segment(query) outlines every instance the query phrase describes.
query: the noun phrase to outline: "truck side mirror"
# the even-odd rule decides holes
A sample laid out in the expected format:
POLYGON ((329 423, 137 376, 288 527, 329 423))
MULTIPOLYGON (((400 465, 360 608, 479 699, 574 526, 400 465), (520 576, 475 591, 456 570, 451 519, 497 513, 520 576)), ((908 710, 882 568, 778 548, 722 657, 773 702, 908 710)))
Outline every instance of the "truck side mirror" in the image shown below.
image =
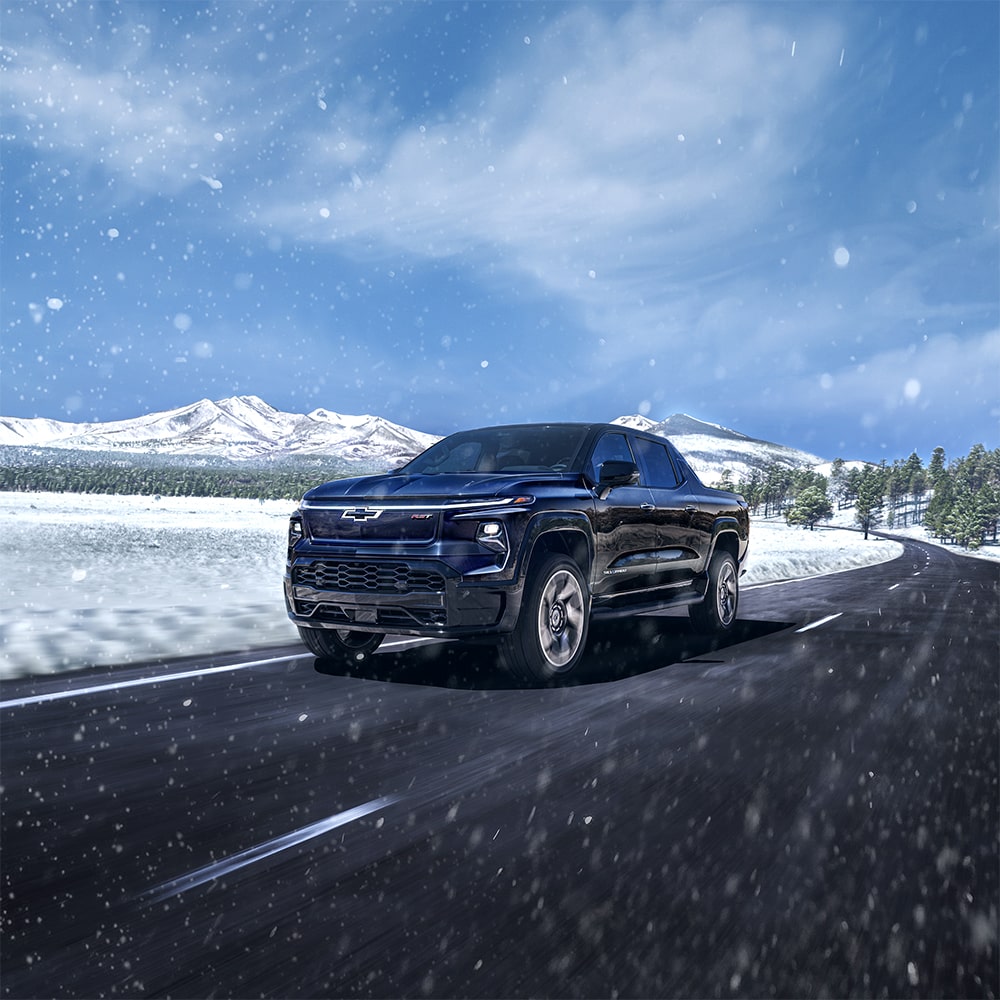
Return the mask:
POLYGON ((609 460, 601 464, 599 472, 598 497, 602 500, 606 499, 610 492, 615 487, 639 484, 640 478, 640 471, 634 462, 629 461, 609 460))

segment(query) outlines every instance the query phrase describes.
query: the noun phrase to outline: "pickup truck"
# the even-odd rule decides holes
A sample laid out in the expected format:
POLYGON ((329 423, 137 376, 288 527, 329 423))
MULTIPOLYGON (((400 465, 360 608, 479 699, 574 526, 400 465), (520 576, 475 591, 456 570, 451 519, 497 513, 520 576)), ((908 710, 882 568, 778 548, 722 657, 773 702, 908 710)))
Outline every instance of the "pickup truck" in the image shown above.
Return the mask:
POLYGON ((387 633, 497 643, 502 664, 523 683, 551 683, 569 673, 581 661, 591 620, 639 615, 685 604, 695 629, 724 635, 734 627, 749 538, 749 507, 740 496, 704 486, 671 441, 615 424, 550 423, 503 426, 464 431, 443 438, 403 467, 387 474, 330 481, 307 492, 290 519, 284 589, 287 611, 308 649, 320 659, 357 662, 371 655, 387 633))

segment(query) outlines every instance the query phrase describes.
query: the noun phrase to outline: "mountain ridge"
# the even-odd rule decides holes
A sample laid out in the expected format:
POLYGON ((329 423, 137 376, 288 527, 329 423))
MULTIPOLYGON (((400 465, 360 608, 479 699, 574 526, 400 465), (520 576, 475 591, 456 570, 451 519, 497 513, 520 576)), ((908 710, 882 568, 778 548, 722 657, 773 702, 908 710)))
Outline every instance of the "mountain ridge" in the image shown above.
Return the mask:
POLYGON ((0 445, 41 448, 66 448, 90 451, 121 451, 141 453, 208 455, 233 460, 330 453, 348 461, 369 462, 376 460, 401 461, 413 456, 437 440, 437 436, 406 428, 374 415, 348 416, 319 408, 306 415, 279 411, 256 395, 228 397, 217 401, 204 399, 182 407, 130 419, 100 423, 71 423, 40 418, 0 418, 0 445))
POLYGON ((728 471, 734 483, 746 478, 755 470, 762 471, 769 465, 775 463, 793 468, 813 468, 829 463, 819 456, 788 446, 752 437, 722 425, 706 422, 687 414, 676 413, 659 422, 640 416, 621 416, 611 422, 650 432, 670 439, 686 458, 704 482, 711 483, 722 479, 724 473, 728 471))
MULTIPOLYGON (((377 415, 347 415, 321 407, 304 414, 282 412, 255 395, 238 395, 214 401, 205 398, 181 407, 114 422, 76 423, 40 418, 0 417, 0 446, 39 449, 48 448, 183 457, 209 456, 234 461, 289 459, 329 455, 365 471, 377 466, 388 468, 406 461, 440 438, 397 424, 377 415)), ((658 422, 637 414, 617 417, 612 423, 652 432, 670 438, 706 482, 718 481, 727 469, 735 482, 774 462, 792 467, 814 467, 823 463, 822 458, 786 446, 753 438, 738 431, 677 412, 658 422)))

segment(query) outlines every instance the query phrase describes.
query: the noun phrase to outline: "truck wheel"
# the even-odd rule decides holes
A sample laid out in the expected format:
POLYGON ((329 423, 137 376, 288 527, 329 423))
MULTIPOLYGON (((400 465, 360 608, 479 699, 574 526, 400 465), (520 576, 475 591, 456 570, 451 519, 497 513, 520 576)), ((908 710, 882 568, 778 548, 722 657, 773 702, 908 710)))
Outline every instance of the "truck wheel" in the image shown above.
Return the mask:
POLYGON ((337 661, 346 665, 365 661, 383 641, 384 633, 369 633, 347 630, 330 630, 299 627, 298 631, 305 646, 318 658, 337 661))
POLYGON ((738 573, 735 560, 728 552, 718 551, 713 554, 709 569, 709 586, 703 601, 689 606, 689 616, 697 631, 714 634, 723 634, 731 630, 736 621, 738 602, 738 573))
POLYGON ((521 609, 514 631, 502 637, 499 648, 502 663, 517 679, 531 683, 547 682, 569 673, 579 662, 585 647, 589 621, 589 604, 584 577, 576 563, 564 556, 550 553, 535 567, 529 576, 521 609))

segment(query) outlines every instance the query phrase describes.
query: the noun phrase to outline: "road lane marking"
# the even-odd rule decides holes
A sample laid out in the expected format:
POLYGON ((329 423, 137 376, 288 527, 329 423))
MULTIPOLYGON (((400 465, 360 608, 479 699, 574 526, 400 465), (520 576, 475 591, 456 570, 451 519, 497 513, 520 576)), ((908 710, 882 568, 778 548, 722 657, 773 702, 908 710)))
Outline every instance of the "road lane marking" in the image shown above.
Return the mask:
POLYGON ((902 584, 898 583, 895 584, 888 588, 889 591, 892 591, 896 589, 902 584))
MULTIPOLYGON (((114 682, 98 685, 48 693, 0 702, 0 710, 66 699, 79 696, 202 676, 229 671, 233 671, 266 664, 285 662, 309 657, 313 655, 304 650, 302 654, 290 655, 183 672, 153 677, 114 682)), ((424 643, 432 643, 445 641, 437 638, 416 638, 405 640, 399 640, 383 644, 379 647, 380 651, 403 645, 407 646, 424 643)))
POLYGON ((0 709, 20 707, 27 705, 61 700, 98 693, 210 675, 217 673, 234 671, 267 664, 285 662, 304 658, 310 655, 304 651, 302 654, 284 656, 238 663, 229 665, 192 670, 152 677, 142 678, 54 692, 1 702, 0 709))
POLYGON ((796 633, 802 633, 819 627, 837 618, 841 617, 843 613, 836 613, 827 616, 821 619, 811 623, 796 630, 796 633))
POLYGON ((441 643, 447 640, 434 637, 415 637, 411 638, 392 641, 380 644, 375 653, 391 648, 403 646, 407 647, 420 644, 429 643, 441 643))
POLYGON ((188 890, 229 874, 256 862, 288 849, 382 809, 398 801, 398 796, 389 795, 373 800, 260 844, 156 886, 143 893, 141 898, 148 904, 164 901, 188 890))

